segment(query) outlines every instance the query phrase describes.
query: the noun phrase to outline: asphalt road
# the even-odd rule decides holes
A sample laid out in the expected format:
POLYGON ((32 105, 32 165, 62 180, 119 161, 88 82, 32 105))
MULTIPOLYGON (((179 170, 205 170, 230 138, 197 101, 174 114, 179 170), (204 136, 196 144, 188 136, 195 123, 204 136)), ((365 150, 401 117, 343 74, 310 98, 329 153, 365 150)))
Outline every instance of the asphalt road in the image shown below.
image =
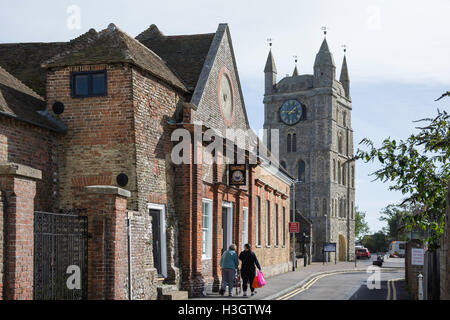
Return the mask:
MULTIPOLYGON (((388 259, 375 274, 372 269, 367 272, 339 272, 331 274, 320 275, 312 279, 301 287, 279 298, 281 300, 404 300, 409 299, 404 283, 404 259, 388 259)), ((366 266, 371 268, 373 259, 368 260, 358 260, 358 267, 366 266)))

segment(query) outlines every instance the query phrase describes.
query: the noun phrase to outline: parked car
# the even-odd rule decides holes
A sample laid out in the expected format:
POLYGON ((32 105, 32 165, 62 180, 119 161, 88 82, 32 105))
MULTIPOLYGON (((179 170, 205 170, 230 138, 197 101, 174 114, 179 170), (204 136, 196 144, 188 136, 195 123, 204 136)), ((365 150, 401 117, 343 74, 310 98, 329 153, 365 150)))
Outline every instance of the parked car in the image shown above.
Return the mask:
POLYGON ((360 248, 356 250, 356 255, 357 259, 360 259, 364 257, 368 259, 370 259, 371 255, 369 250, 366 248, 360 248))

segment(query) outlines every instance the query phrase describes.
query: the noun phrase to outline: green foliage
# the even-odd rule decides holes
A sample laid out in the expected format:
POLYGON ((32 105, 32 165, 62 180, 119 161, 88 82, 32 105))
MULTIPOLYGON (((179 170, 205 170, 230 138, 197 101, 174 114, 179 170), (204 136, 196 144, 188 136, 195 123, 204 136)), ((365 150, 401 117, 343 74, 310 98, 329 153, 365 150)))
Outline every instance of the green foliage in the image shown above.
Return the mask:
POLYGON ((381 168, 373 173, 375 180, 390 183, 389 189, 402 192, 406 197, 401 205, 407 204, 411 206, 422 208, 417 213, 405 215, 403 221, 406 228, 419 228, 424 230, 428 228, 431 232, 428 240, 430 249, 433 250, 439 247, 439 241, 444 229, 446 197, 447 187, 450 177, 450 126, 449 115, 446 111, 442 112, 438 110, 435 119, 422 119, 415 122, 426 122, 425 126, 416 128, 420 132, 410 135, 406 141, 398 141, 388 138, 384 140, 380 148, 375 148, 373 142, 366 138, 359 143, 369 147, 367 151, 358 149, 355 159, 361 159, 365 162, 374 161, 379 161, 381 168))
POLYGON ((355 239, 361 240, 361 238, 365 235, 369 233, 369 227, 367 221, 365 220, 366 214, 367 213, 358 210, 358 206, 355 209, 355 239))
POLYGON ((383 231, 379 231, 371 235, 367 235, 363 237, 362 243, 364 247, 368 248, 371 253, 373 254, 379 252, 387 252, 389 247, 389 239, 383 231))
POLYGON ((387 223, 387 227, 382 229, 388 238, 392 240, 407 240, 408 234, 409 229, 406 223, 406 218, 414 213, 418 209, 405 204, 403 205, 397 205, 391 204, 381 210, 381 217, 378 219, 387 223))

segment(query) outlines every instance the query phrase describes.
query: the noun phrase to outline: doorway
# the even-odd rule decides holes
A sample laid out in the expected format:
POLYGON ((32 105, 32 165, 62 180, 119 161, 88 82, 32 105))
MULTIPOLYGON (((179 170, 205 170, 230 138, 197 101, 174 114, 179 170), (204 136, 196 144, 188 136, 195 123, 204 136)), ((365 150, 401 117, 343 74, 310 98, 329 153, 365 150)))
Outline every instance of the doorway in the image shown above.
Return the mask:
POLYGON ((222 227, 223 243, 223 247, 222 252, 228 249, 228 248, 233 242, 233 207, 232 203, 228 202, 223 202, 222 205, 222 227))
POLYGON ((157 268, 158 277, 167 278, 167 254, 166 243, 165 210, 165 206, 158 204, 148 204, 149 213, 152 218, 152 245, 154 268, 157 268))

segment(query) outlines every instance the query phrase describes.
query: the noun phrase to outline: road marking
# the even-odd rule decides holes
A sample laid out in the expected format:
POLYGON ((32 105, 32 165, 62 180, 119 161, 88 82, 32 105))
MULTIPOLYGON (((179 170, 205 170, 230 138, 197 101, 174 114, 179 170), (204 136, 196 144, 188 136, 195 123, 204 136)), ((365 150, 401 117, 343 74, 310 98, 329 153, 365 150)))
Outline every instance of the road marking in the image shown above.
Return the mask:
MULTIPOLYGON (((365 272, 360 270, 356 270, 354 271, 340 271, 323 274, 318 275, 309 280, 299 288, 293 290, 280 297, 276 298, 276 300, 287 300, 298 294, 302 293, 302 292, 307 290, 313 285, 320 279, 327 276, 339 274, 350 273, 363 273, 365 272)), ((390 272, 394 271, 390 269, 387 269, 383 270, 379 270, 382 272, 390 272)), ((390 295, 389 281, 388 284, 388 294, 390 295)), ((400 278, 398 279, 394 279, 396 280, 400 280, 400 278)))
POLYGON ((395 283, 395 282, 400 280, 404 280, 404 278, 395 278, 397 279, 392 279, 388 280, 387 285, 388 293, 387 291, 387 296, 386 300, 391 300, 391 285, 392 287, 392 300, 397 300, 396 290, 395 283))

